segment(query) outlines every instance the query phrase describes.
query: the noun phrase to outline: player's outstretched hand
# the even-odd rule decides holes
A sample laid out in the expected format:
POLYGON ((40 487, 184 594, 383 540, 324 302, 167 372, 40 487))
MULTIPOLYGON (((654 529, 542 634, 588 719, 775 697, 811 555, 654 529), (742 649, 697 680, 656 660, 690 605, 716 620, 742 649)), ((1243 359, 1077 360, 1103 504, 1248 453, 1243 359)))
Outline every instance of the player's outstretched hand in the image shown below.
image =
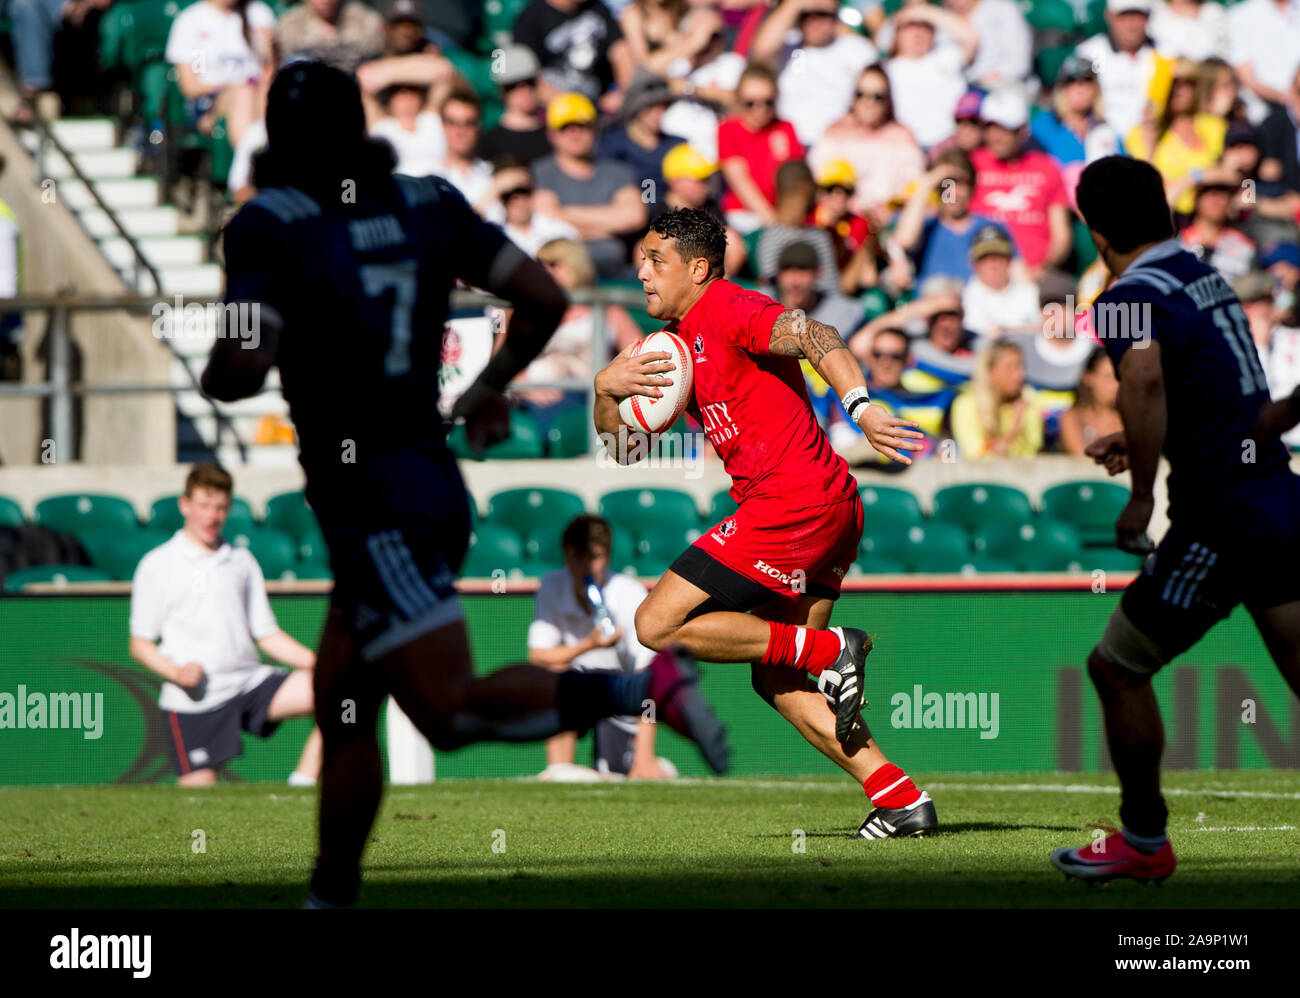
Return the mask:
POLYGON ((643 395, 657 398, 662 396, 662 387, 673 383, 667 373, 676 369, 670 353, 662 351, 650 351, 631 357, 631 351, 638 345, 634 342, 617 355, 595 378, 595 391, 618 402, 633 395, 643 395))
POLYGON ((468 444, 475 456, 482 456, 487 447, 507 439, 510 433, 509 404, 504 394, 476 380, 456 402, 452 410, 451 417, 453 422, 464 422, 468 444))
POLYGON ((607 635, 598 625, 592 629, 587 638, 587 641, 592 648, 603 648, 615 646, 624 634, 621 628, 617 628, 611 633, 607 635))
POLYGON ((1141 497, 1132 495, 1116 522, 1116 541, 1119 548, 1127 552, 1144 556, 1154 550, 1154 546, 1145 534, 1154 509, 1154 498, 1149 496, 1141 497))
POLYGON ((923 450, 925 435, 917 430, 919 423, 894 416, 878 404, 867 404, 858 419, 858 423, 873 448, 890 459, 909 466, 913 461, 904 452, 923 450))
POLYGON ((1085 454, 1093 458, 1096 463, 1105 467, 1109 475, 1114 476, 1128 469, 1129 463, 1125 433, 1121 431, 1097 439, 1085 448, 1085 454))
POLYGON ((200 663, 190 661, 181 667, 175 680, 176 685, 189 689, 198 686, 204 678, 204 672, 200 663))

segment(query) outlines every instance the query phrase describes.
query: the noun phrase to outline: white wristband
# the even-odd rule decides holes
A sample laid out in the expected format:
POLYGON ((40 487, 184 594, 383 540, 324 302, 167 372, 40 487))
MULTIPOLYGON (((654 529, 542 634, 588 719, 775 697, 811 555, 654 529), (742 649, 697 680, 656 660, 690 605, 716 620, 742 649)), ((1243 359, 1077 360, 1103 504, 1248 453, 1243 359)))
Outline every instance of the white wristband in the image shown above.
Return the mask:
POLYGON ((843 406, 850 419, 856 423, 858 409, 870 403, 870 397, 866 387, 855 387, 845 394, 841 400, 843 406))

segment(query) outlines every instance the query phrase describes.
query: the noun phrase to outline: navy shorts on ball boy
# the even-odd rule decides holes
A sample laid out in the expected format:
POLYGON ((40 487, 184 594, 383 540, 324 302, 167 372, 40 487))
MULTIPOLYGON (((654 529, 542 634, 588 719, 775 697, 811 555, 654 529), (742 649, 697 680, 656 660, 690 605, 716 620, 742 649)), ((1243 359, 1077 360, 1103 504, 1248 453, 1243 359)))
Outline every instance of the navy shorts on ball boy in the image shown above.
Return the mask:
POLYGON ((216 767, 241 754, 241 732, 246 731, 259 737, 269 737, 280 724, 267 718, 271 701, 290 674, 288 670, 278 670, 256 686, 237 695, 214 710, 198 713, 162 711, 173 750, 173 761, 180 776, 197 770, 216 767))

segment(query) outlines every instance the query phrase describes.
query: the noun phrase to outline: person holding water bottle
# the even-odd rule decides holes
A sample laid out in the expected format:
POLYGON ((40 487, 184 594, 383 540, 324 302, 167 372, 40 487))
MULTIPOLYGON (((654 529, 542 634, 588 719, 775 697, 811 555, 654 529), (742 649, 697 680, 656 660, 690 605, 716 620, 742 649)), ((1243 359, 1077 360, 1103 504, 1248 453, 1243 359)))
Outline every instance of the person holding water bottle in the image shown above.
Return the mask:
MULTIPOLYGON (((567 525, 561 538, 565 568, 542 575, 536 597, 535 615, 528 632, 528 661, 556 670, 632 672, 646 668, 657 654, 636 641, 635 614, 646 595, 645 588, 631 576, 609 572, 613 533, 608 522, 599 516, 583 513, 567 525)), ((594 729, 595 769, 575 765, 577 731, 558 734, 546 741, 547 766, 539 778, 559 782, 594 780, 617 774, 633 779, 662 779, 678 775, 670 760, 655 757, 655 726, 649 715, 615 717, 598 720, 594 729)))

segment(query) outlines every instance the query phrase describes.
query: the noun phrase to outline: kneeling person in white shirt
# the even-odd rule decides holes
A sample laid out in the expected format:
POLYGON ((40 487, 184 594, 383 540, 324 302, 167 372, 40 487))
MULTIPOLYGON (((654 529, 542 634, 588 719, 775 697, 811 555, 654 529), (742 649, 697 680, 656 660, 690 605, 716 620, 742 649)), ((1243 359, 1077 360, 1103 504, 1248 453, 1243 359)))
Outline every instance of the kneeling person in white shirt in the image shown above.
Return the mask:
MULTIPOLYGON (((215 464, 200 464, 190 471, 179 504, 185 525, 170 540, 146 554, 136 569, 132 586, 129 652, 134 659, 164 678, 159 703, 172 745, 180 786, 215 784, 218 767, 241 754, 241 730, 267 738, 285 718, 313 715, 313 652, 280 629, 269 605, 262 573, 251 552, 227 543, 221 536, 230 510, 233 483, 229 474, 215 464), (258 648, 295 670, 277 669, 260 661, 258 648)), ((290 783, 314 784, 321 762, 320 731, 314 728, 290 783)))
MULTIPOLYGON (((645 588, 632 577, 609 571, 613 535, 609 523, 599 516, 584 513, 568 524, 561 539, 566 568, 542 575, 536 598, 535 618, 528 629, 528 661, 558 671, 638 671, 647 667, 656 653, 636 640, 635 614, 647 594, 645 588)), ((670 761, 655 758, 655 726, 652 720, 630 716, 602 719, 594 726, 596 767, 603 773, 618 773, 633 779, 661 779, 677 775, 670 761)), ((575 773, 576 732, 566 732, 546 740, 547 768, 541 778, 549 779, 575 773)))

